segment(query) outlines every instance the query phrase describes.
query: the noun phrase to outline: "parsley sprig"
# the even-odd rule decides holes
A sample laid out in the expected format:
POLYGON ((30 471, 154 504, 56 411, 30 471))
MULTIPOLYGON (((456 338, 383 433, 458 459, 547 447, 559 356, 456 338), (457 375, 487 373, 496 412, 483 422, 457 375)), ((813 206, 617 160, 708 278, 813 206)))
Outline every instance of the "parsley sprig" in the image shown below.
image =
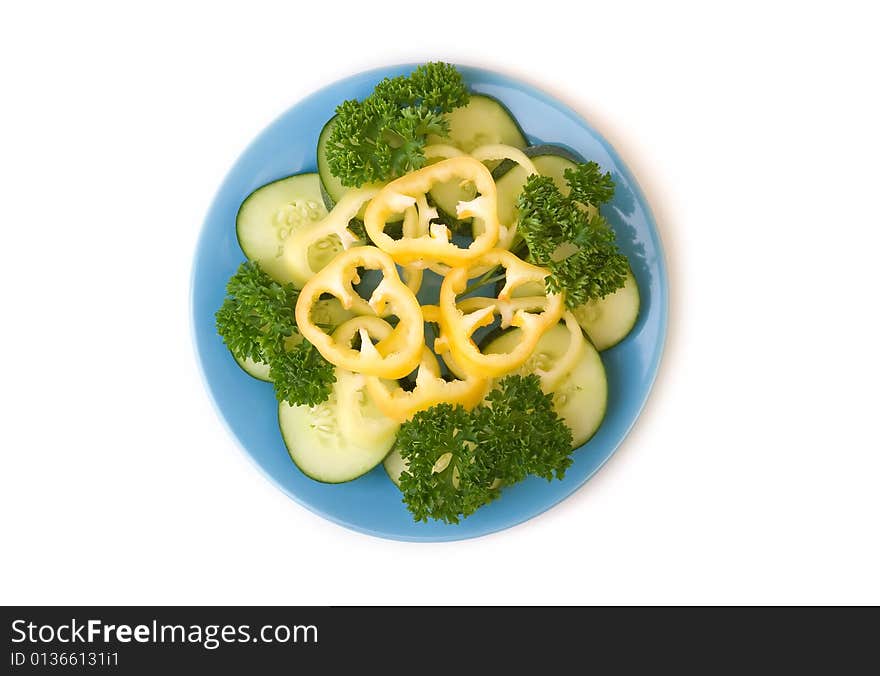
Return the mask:
POLYGON ((455 523, 499 496, 498 486, 516 483, 532 474, 548 479, 561 478, 571 463, 572 438, 570 430, 554 410, 551 396, 542 393, 537 375, 511 375, 502 379, 481 405, 469 411, 458 405, 440 404, 420 412, 400 427, 396 446, 409 467, 401 474, 400 485, 407 507, 417 522, 432 519, 455 523))
POLYGON ((627 258, 617 248, 614 232, 598 210, 599 205, 611 199, 614 193, 614 184, 609 173, 603 174, 595 162, 587 162, 565 171, 565 178, 571 190, 565 197, 550 177, 535 175, 529 177, 518 199, 518 232, 528 245, 530 261, 551 270, 546 285, 551 292, 564 292, 567 307, 573 309, 588 301, 601 298, 623 286, 628 268, 627 258))
POLYGON ((433 62, 419 66, 411 75, 384 79, 364 101, 346 100, 336 108, 337 117, 328 142, 327 157, 331 172, 345 185, 355 187, 368 183, 389 180, 425 165, 423 150, 428 134, 446 136, 449 126, 443 114, 468 103, 469 94, 461 75, 452 64, 433 62))
POLYGON ((295 345, 291 345, 291 337, 299 335, 294 314, 299 291, 291 284, 280 284, 267 275, 257 263, 248 261, 242 264, 227 284, 227 295, 216 315, 217 330, 232 353, 240 359, 250 359, 268 364, 278 400, 294 404, 314 405, 326 400, 335 381, 334 367, 304 338, 295 345))

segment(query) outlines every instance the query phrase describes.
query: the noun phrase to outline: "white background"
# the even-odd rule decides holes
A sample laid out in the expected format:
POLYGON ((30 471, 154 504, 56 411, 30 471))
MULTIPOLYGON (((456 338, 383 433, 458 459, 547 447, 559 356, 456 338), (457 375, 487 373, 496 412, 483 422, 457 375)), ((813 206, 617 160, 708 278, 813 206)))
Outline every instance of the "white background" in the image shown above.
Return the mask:
POLYGON ((606 2, 572 13, 572 3, 446 3, 363 2, 353 11, 338 3, 145 4, 139 11, 118 3, 6 3, 0 12, 2 244, 2 467, 0 471, 0 603, 347 603, 879 603, 880 595, 878 392, 878 78, 877 17, 845 1, 810 10, 799 3, 734 3, 730 8, 606 2), (583 113, 612 142, 638 178, 655 212, 667 254, 672 294, 668 345, 655 389, 636 427, 611 462, 574 497, 525 525, 472 542, 426 545, 390 542, 346 531, 302 509, 263 478, 228 434, 202 388, 189 333, 189 276, 196 238, 213 193, 240 152, 266 124, 305 95, 343 76, 377 65, 438 58, 493 68, 543 87, 583 113))

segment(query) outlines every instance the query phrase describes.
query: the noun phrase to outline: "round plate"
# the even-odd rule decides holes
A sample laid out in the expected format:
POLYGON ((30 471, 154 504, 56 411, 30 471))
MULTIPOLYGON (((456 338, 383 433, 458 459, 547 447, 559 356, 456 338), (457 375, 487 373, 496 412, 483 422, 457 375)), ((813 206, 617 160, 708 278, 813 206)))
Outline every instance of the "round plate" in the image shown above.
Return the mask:
POLYGON ((235 216, 246 195, 268 182, 299 172, 316 171, 316 144, 321 128, 342 100, 365 97, 382 78, 411 72, 415 65, 407 64, 373 70, 341 80, 307 97, 278 118, 251 143, 229 172, 210 208, 197 247, 192 276, 192 316, 195 345, 204 378, 218 411, 248 455, 274 483, 300 504, 336 523, 374 536, 413 541, 445 541, 476 537, 516 525, 552 507, 583 485, 610 457, 634 423, 645 402, 656 374, 666 333, 667 309, 667 279, 661 245, 649 207, 629 170, 603 137, 569 107, 531 86, 502 75, 477 68, 459 67, 471 90, 495 96, 509 108, 532 142, 564 144, 612 173, 616 186, 614 201, 601 210, 616 231, 621 250, 629 257, 641 291, 641 310, 637 324, 624 342, 601 354, 608 375, 609 395, 606 418, 594 438, 574 453, 574 461, 563 480, 550 482, 534 477, 504 490, 501 497, 456 525, 414 522, 381 465, 361 478, 345 484, 327 485, 309 479, 294 466, 282 441, 277 419, 277 405, 271 384, 252 379, 240 369, 215 331, 214 314, 224 300, 226 282, 244 259, 236 239, 235 216))

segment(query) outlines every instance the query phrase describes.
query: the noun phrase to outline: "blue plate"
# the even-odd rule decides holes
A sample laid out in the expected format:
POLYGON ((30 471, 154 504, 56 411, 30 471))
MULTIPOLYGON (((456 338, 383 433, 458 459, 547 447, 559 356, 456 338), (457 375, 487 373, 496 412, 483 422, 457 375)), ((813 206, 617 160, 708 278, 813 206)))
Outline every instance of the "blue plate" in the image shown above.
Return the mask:
POLYGON ((414 522, 381 466, 355 481, 338 485, 321 484, 304 476, 290 460, 278 429, 277 406, 271 385, 249 377, 238 367, 215 331, 214 314, 224 299, 225 283, 244 259, 235 235, 235 217, 240 204, 251 191, 271 181, 294 173, 316 171, 316 144, 320 130, 341 100, 365 97, 382 78, 411 72, 413 65, 398 65, 358 74, 335 83, 307 97, 276 120, 251 143, 227 175, 209 211, 196 250, 192 280, 192 316, 195 345, 204 378, 218 411, 249 456, 276 485, 308 509, 343 526, 376 536, 409 541, 448 541, 480 536, 513 526, 545 511, 576 491, 605 463, 627 434, 643 407, 656 374, 666 334, 667 312, 667 279, 661 245, 651 212, 630 171, 603 137, 570 108, 537 89, 511 78, 478 68, 460 67, 465 79, 474 91, 489 94, 505 102, 533 143, 562 143, 611 171, 616 184, 615 199, 602 210, 615 229, 620 246, 630 260, 641 291, 641 313, 632 333, 620 344, 602 354, 609 381, 607 416, 595 437, 574 453, 574 462, 562 481, 549 482, 535 477, 504 490, 502 497, 456 525, 414 522))

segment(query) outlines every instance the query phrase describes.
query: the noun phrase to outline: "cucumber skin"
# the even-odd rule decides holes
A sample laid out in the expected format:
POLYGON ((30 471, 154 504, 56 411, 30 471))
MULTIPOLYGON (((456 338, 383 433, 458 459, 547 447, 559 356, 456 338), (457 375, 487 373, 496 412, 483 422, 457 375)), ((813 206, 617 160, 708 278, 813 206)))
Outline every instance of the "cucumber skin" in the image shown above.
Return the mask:
POLYGON ((322 157, 323 142, 332 132, 332 130, 335 125, 336 114, 325 123, 320 132, 316 146, 316 162, 317 172, 320 179, 321 193, 325 206, 329 212, 342 195, 346 189, 345 187, 340 185, 338 191, 336 186, 327 184, 331 182, 332 171, 331 173, 326 157, 322 157))
MULTIPOLYGON (((320 180, 320 193, 322 201, 327 211, 329 212, 332 210, 336 203, 333 199, 328 192, 326 188, 323 180, 320 180)), ((320 179, 320 173, 319 176, 320 179)))

